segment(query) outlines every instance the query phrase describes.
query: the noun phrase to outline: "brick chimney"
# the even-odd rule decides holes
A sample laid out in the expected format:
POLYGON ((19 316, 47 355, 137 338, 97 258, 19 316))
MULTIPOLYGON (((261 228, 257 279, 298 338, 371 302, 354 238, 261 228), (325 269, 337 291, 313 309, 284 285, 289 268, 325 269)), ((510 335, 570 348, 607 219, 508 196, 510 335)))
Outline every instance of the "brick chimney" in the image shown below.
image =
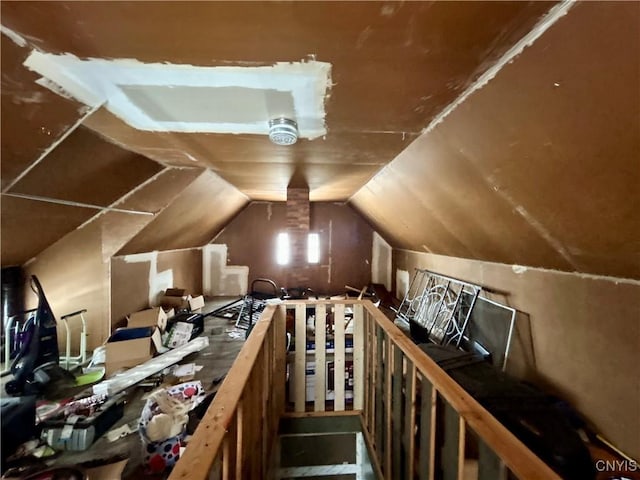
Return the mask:
POLYGON ((300 188, 287 187, 287 229, 290 241, 290 263, 287 276, 287 287, 292 288, 307 287, 310 281, 308 264, 307 263, 307 242, 310 225, 310 214, 309 191, 308 187, 300 188))

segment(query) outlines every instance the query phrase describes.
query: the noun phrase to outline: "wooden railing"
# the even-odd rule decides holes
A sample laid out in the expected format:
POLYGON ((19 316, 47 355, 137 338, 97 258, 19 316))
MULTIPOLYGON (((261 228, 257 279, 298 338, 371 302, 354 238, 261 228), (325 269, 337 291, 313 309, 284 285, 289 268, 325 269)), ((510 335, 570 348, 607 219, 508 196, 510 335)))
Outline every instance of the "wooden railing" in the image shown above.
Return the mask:
POLYGON ((559 480, 559 476, 543 462, 430 359, 397 327, 368 301, 293 301, 268 307, 243 348, 210 408, 170 478, 175 479, 205 479, 210 471, 222 478, 270 478, 268 468, 278 421, 286 408, 298 412, 352 411, 361 415, 367 442, 374 450, 378 469, 386 479, 463 479, 465 465, 475 465, 478 480, 501 480, 511 471, 517 478, 559 480), (294 336, 294 347, 288 354, 289 391, 285 393, 285 321, 294 336))
POLYGON ((215 478, 258 479, 267 478, 269 469, 273 462, 274 446, 279 421, 285 407, 285 368, 286 342, 284 309, 274 305, 268 305, 249 336, 179 461, 170 475, 170 479, 199 479, 215 478))

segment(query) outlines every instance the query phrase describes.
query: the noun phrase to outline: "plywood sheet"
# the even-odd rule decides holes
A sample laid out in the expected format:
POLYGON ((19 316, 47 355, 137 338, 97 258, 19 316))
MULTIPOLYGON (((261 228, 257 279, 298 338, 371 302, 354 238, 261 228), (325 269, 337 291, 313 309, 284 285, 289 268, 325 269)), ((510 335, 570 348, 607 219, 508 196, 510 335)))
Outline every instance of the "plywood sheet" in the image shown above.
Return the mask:
POLYGON ((3 196, 1 203, 1 252, 2 266, 21 265, 77 227, 97 212, 91 209, 46 203, 18 198, 3 196))
POLYGON ((495 300, 506 303, 521 312, 518 317, 518 334, 514 340, 512 354, 509 365, 518 367, 526 378, 544 386, 568 401, 582 413, 605 437, 634 458, 640 456, 638 433, 640 429, 640 400, 637 385, 637 366, 640 361, 638 342, 640 335, 640 283, 632 281, 626 281, 535 269, 514 269, 506 265, 404 251, 394 250, 393 268, 410 271, 415 267, 424 268, 479 284, 504 294, 493 296, 495 300), (534 355, 523 356, 532 347, 534 355))
MULTIPOLYGON (((37 255, 34 261, 26 266, 26 274, 36 274, 41 282, 56 319, 65 314, 87 308, 86 316, 88 329, 88 349, 92 350, 105 341, 109 334, 109 262, 104 262, 101 253, 101 241, 102 231, 98 223, 92 223, 83 228, 75 230, 37 255)), ((27 308, 34 308, 35 296, 30 295, 27 308)), ((78 348, 79 336, 73 336, 72 348, 78 348)), ((62 335, 58 339, 62 341, 62 335)))
POLYGON ((419 138, 353 198, 354 205, 376 224, 378 230, 391 232, 396 246, 448 255, 631 278, 640 278, 640 219, 636 207, 640 202, 640 135, 640 68, 640 41, 637 35, 640 8, 637 4, 585 3, 576 6, 548 30, 546 34, 501 71, 491 82, 468 98, 435 129, 419 138), (592 35, 606 26, 613 26, 608 34, 592 35), (426 211, 440 223, 427 219, 426 211))
POLYGON ((194 247, 204 245, 220 231, 226 224, 247 202, 247 198, 233 187, 216 175, 210 172, 204 172, 181 193, 168 207, 163 210, 138 234, 119 251, 119 255, 136 253, 194 247))
POLYGON ((111 274, 110 280, 111 288, 111 295, 110 299, 111 305, 110 323, 113 328, 126 325, 125 318, 131 313, 145 309, 150 307, 149 302, 149 277, 151 265, 150 262, 127 262, 124 257, 114 257, 110 260, 111 274))
POLYGON ((373 2, 315 2, 287 3, 253 2, 249 5, 230 2, 195 2, 186 7, 169 2, 154 4, 152 11, 145 4, 108 2, 63 4, 55 3, 9 3, 2 6, 3 22, 15 31, 25 33, 41 50, 54 53, 68 52, 83 58, 135 59, 140 61, 205 66, 258 66, 310 58, 332 64, 332 88, 325 105, 327 136, 310 142, 302 141, 288 149, 274 147, 264 136, 176 135, 156 135, 134 130, 100 111, 88 121, 89 127, 137 152, 161 162, 212 168, 247 194, 264 199, 281 199, 289 178, 280 164, 294 163, 312 188, 312 200, 344 200, 356 191, 380 165, 388 163, 458 94, 532 27, 553 3, 541 2, 432 2, 383 3, 373 2), (248 161, 276 165, 262 176, 264 187, 259 187, 234 163, 248 161), (336 170, 329 164, 342 164, 340 183, 327 182, 336 170))
POLYGON ((155 162, 104 140, 91 131, 83 127, 78 127, 59 145, 13 187, 9 192, 26 194, 104 206, 108 206, 161 170, 161 166, 155 162))
POLYGON ((203 266, 201 249, 189 249, 182 250, 159 252, 157 261, 158 271, 163 271, 171 268, 173 275, 173 282, 175 287, 182 288, 186 290, 191 296, 196 296, 202 293, 202 268, 203 266))
POLYGON ((1 149, 2 164, 1 169, 1 181, 3 190, 44 153, 49 147, 81 118, 84 112, 84 106, 78 102, 62 97, 35 83, 39 76, 23 67, 22 63, 31 50, 25 46, 19 46, 5 35, 1 35, 1 62, 2 78, 0 99, 2 144, 1 149))

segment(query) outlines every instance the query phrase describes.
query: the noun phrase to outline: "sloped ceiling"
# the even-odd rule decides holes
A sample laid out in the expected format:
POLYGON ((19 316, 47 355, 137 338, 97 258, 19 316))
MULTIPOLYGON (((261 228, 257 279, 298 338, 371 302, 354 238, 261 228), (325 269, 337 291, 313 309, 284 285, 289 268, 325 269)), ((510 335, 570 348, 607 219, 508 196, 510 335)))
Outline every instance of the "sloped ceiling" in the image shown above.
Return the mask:
POLYGON ((537 22, 552 4, 540 2, 216 2, 2 2, 2 24, 42 51, 59 54, 68 52, 82 58, 135 59, 139 61, 206 66, 256 66, 314 58, 332 65, 332 88, 325 104, 328 135, 314 140, 302 140, 290 148, 273 146, 264 135, 166 134, 137 131, 103 109, 90 116, 84 124, 117 143, 164 164, 210 168, 253 199, 285 200, 286 187, 294 174, 304 179, 310 187, 312 200, 346 200, 418 136, 424 126, 537 22))
POLYGON ((419 138, 352 198, 353 204, 399 247, 453 256, 640 279, 640 83, 640 7, 638 3, 589 2, 578 4, 485 86, 473 94, 435 128, 419 138))
POLYGON ((162 167, 155 162, 135 153, 123 149, 100 139, 88 129, 81 127, 74 131, 53 151, 21 176, 15 184, 3 193, 1 208, 2 265, 22 264, 62 237, 99 213, 101 207, 108 207, 128 192, 160 171, 162 167), (32 198, 74 202, 96 206, 96 208, 59 204, 32 198))
MULTIPOLYGON (((147 192, 156 200, 163 190, 144 184, 159 185, 172 170, 155 173, 164 166, 192 176, 150 219, 111 212, 111 224, 125 217, 127 240, 114 239, 108 250, 123 253, 195 245, 217 230, 250 200, 284 200, 288 183, 307 182, 313 201, 349 201, 396 247, 470 258, 640 279, 638 206, 639 112, 640 5, 636 2, 589 2, 573 4, 568 13, 433 128, 422 131, 543 18, 555 2, 205 2, 2 2, 2 193, 25 192, 100 203, 134 201, 144 205, 147 192), (275 147, 265 136, 136 131, 103 107, 94 112, 33 83, 38 77, 21 65, 32 48, 55 54, 70 53, 82 58, 124 59, 204 66, 260 66, 311 59, 330 63, 332 85, 325 103, 327 135, 313 140, 301 140, 292 147, 275 147), (110 142, 139 156, 113 155, 99 185, 81 183, 99 170, 63 171, 65 144, 78 141, 77 134, 99 144, 110 142), (202 201, 220 206, 208 217, 194 209, 202 201)), ((33 201, 2 196, 2 263, 20 262, 86 220, 86 213, 32 209, 33 201), (40 235, 35 227, 44 218, 57 220, 40 235)), ((82 155, 85 162, 95 154, 82 155)))

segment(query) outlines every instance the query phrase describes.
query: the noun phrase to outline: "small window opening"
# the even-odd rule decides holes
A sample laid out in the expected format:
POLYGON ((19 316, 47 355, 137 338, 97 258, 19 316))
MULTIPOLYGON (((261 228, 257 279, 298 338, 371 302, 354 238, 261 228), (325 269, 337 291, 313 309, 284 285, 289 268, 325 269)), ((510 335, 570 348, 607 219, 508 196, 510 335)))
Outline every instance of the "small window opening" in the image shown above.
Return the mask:
POLYGON ((287 265, 290 260, 290 249, 289 238, 288 233, 284 232, 280 232, 277 237, 276 260, 278 265, 287 265))
POLYGON ((314 264, 319 263, 320 259, 320 250, 319 233, 309 233, 308 236, 308 263, 314 264))

